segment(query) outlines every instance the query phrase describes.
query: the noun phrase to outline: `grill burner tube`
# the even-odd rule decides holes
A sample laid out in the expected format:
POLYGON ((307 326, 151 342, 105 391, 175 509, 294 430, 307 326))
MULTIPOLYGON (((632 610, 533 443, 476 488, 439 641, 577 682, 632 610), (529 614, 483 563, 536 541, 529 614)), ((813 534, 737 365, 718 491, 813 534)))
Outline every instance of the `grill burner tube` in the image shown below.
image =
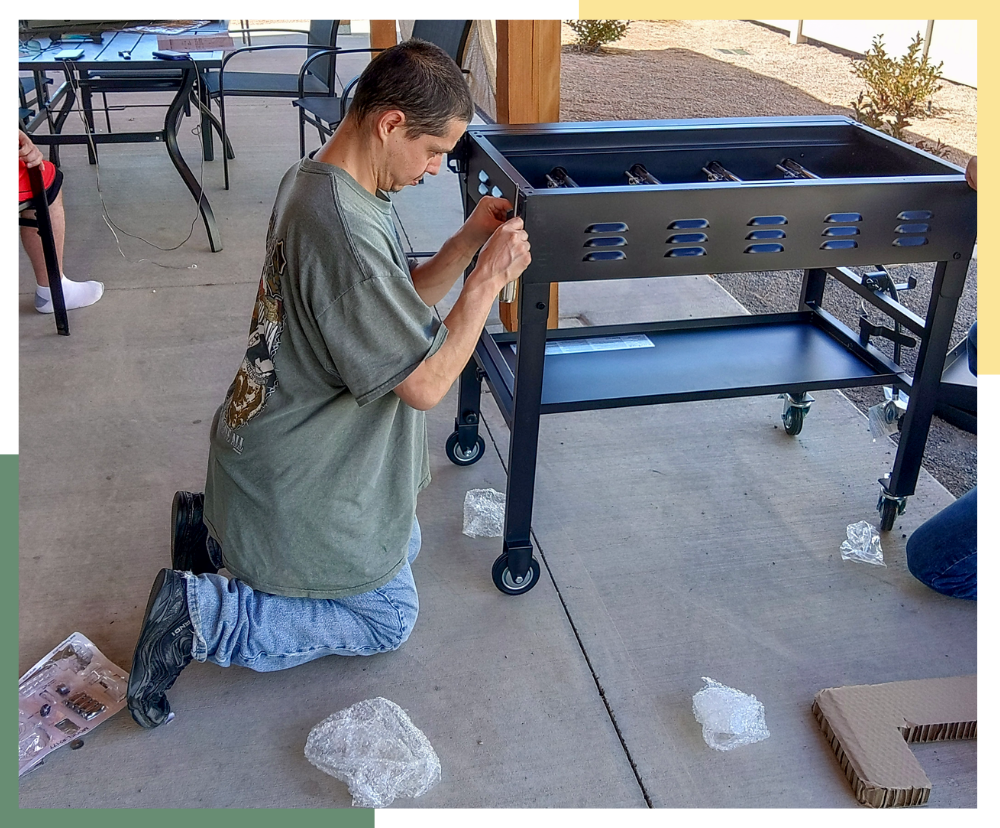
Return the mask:
POLYGON ((718 161, 712 161, 706 167, 701 168, 708 176, 709 181, 726 181, 741 182, 741 179, 726 169, 718 161))
POLYGON ((811 172, 792 159, 786 158, 781 163, 776 164, 776 168, 782 172, 785 178, 806 179, 819 179, 819 176, 811 172))
POLYGON ((648 172, 648 170, 641 164, 637 163, 624 173, 629 185, 660 184, 661 182, 648 172))
POLYGON ((545 177, 546 183, 548 188, 574 188, 579 186, 569 175, 565 169, 560 166, 555 166, 545 177))

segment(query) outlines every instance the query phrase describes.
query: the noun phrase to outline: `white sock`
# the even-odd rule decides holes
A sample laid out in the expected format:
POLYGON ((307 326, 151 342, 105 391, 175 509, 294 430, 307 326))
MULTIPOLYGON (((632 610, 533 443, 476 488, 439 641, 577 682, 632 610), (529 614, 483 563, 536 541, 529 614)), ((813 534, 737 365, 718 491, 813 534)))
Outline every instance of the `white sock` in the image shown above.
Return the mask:
MULTIPOLYGON (((73 281, 62 275, 61 280, 62 288, 65 304, 67 310, 88 306, 97 302, 103 294, 104 286, 102 282, 96 281, 87 281, 79 282, 73 281)), ((35 304, 36 310, 41 313, 53 313, 54 309, 52 301, 50 288, 36 285, 35 304)))

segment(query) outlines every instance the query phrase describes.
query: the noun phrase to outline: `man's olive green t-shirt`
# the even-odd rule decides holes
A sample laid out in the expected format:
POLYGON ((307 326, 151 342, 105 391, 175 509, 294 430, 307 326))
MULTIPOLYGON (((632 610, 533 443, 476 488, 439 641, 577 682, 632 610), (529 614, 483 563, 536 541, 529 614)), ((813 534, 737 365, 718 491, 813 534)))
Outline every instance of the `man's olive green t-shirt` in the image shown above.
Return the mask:
POLYGON ((247 352, 213 424, 206 486, 205 521, 211 535, 221 544, 226 569, 256 590, 289 597, 338 598, 369 591, 387 583, 404 564, 418 493, 430 480, 425 417, 394 394, 393 389, 441 346, 448 332, 415 291, 391 215, 391 204, 386 194, 371 195, 342 169, 306 158, 289 170, 281 180, 268 231, 265 262, 252 316, 247 352))

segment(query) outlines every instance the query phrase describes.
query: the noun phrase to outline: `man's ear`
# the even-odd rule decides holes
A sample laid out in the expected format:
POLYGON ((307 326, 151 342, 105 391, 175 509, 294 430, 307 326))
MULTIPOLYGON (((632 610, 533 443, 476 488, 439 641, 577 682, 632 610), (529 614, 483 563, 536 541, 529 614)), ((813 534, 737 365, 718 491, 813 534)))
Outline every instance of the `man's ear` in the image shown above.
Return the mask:
POLYGON ((405 130, 406 120, 404 113, 400 110, 393 109, 382 112, 376 119, 376 130, 380 139, 385 140, 396 130, 405 130))

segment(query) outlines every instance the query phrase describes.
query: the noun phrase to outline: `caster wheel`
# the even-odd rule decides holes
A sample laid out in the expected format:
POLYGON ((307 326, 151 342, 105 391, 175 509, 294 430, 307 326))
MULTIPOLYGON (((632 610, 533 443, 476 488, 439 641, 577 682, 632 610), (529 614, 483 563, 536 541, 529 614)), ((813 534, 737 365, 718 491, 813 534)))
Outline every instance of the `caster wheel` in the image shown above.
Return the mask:
POLYGON ((805 409, 798 407, 789 407, 787 411, 783 413, 782 417, 786 434, 794 436, 801 432, 805 415, 805 409))
POLYGON ((448 459, 457 465, 462 466, 466 466, 471 465, 478 461, 485 454, 485 443, 482 436, 478 436, 475 444, 471 450, 467 452, 463 452, 458 442, 458 434, 456 431, 447 439, 445 448, 448 459))
POLYGON ((902 514, 905 510, 905 499, 895 500, 880 495, 877 508, 880 514, 880 531, 890 531, 893 527, 897 515, 902 514))
POLYGON ((500 591, 510 595, 519 595, 525 593, 534 587, 540 578, 540 567, 538 561, 532 557, 528 571, 520 583, 515 583, 508 568, 508 556, 505 552, 499 556, 494 563, 492 570, 492 577, 495 585, 500 591))

